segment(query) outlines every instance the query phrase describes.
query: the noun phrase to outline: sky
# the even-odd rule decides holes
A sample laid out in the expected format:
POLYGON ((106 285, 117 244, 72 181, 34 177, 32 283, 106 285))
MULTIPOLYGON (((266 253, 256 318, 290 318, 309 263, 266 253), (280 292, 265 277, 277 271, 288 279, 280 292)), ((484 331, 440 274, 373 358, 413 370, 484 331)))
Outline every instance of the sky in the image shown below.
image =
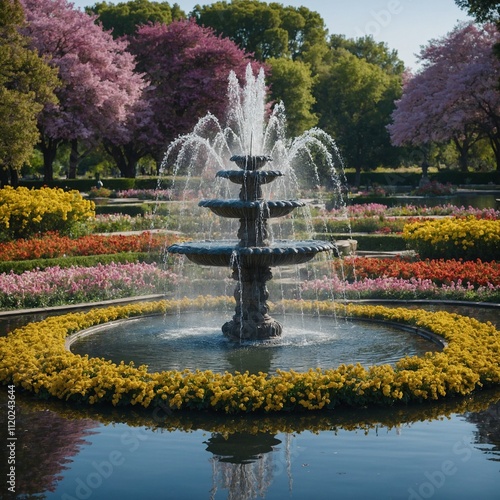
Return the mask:
MULTIPOLYGON (((341 34, 349 38, 356 38, 370 34, 378 42, 385 42, 390 49, 397 50, 399 58, 403 60, 406 66, 415 71, 419 67, 416 55, 420 52, 421 47, 427 45, 430 40, 443 37, 460 22, 470 20, 464 11, 458 8, 453 0, 293 0, 275 0, 284 5, 297 7, 304 6, 321 15, 330 34, 341 34)), ((188 14, 196 4, 209 5, 215 2, 199 0, 168 0, 170 5, 176 3, 188 14)), ((94 4, 98 0, 71 0, 78 9, 94 4)), ((106 0, 112 3, 119 3, 127 0, 106 0)))

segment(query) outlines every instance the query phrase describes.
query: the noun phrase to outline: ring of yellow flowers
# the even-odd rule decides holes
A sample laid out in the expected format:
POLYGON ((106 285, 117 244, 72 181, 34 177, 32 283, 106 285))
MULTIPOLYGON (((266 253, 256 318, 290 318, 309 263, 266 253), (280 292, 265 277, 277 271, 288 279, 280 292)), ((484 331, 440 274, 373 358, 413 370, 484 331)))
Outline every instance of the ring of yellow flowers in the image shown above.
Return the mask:
POLYGON ((344 405, 390 404, 470 394, 475 389, 500 383, 500 332, 490 323, 482 323, 472 318, 450 313, 377 306, 305 301, 286 301, 283 305, 287 311, 297 310, 396 322, 428 330, 444 338, 448 344, 441 352, 426 353, 423 357, 404 357, 394 365, 380 365, 364 368, 360 365, 343 365, 330 369, 311 369, 307 372, 278 371, 274 374, 225 373, 220 374, 209 371, 169 371, 148 373, 147 367, 121 363, 116 364, 108 360, 73 354, 64 347, 67 336, 87 328, 110 321, 151 314, 163 314, 186 310, 223 307, 227 302, 226 298, 201 297, 197 299, 146 302, 50 317, 38 323, 31 323, 0 339, 0 382, 18 386, 42 396, 89 403, 110 402, 114 405, 168 406, 173 409, 210 409, 228 413, 266 411, 314 410, 344 405))

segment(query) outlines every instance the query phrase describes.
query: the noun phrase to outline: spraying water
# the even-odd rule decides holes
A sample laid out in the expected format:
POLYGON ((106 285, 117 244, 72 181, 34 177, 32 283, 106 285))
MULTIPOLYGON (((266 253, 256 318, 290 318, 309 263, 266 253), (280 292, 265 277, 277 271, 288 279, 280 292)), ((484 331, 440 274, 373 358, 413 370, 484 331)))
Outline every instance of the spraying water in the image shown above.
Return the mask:
MULTIPOLYGON (((237 283, 234 293, 236 304, 234 317, 222 326, 223 334, 234 340, 265 339, 282 335, 282 326, 269 315, 267 282, 272 278, 271 268, 308 262, 321 252, 334 252, 335 244, 328 241, 285 239, 276 239, 270 223, 271 219, 288 217, 297 209, 305 207, 306 203, 298 199, 300 178, 305 178, 315 186, 322 184, 322 176, 327 177, 329 187, 338 190, 339 198, 343 170, 338 151, 332 138, 319 129, 313 129, 292 140, 286 138, 286 119, 283 105, 279 104, 269 113, 266 103, 266 89, 263 70, 255 77, 249 64, 247 68, 245 85, 241 87, 234 73, 229 76, 227 120, 224 126, 211 114, 199 121, 193 132, 177 139, 169 148, 164 163, 165 169, 172 163, 174 176, 184 173, 188 183, 197 175, 200 182, 198 192, 203 195, 209 194, 207 179, 215 177, 229 182, 216 184, 216 198, 202 199, 198 205, 209 210, 221 219, 237 219, 240 227, 231 231, 238 239, 215 239, 210 235, 202 240, 186 242, 170 246, 167 251, 171 254, 182 254, 198 265, 232 268, 232 277, 237 283), (230 184, 240 186, 237 199, 230 184), (237 170, 227 167, 236 163, 237 170)), ((218 233, 225 236, 226 232, 219 226, 218 233)))

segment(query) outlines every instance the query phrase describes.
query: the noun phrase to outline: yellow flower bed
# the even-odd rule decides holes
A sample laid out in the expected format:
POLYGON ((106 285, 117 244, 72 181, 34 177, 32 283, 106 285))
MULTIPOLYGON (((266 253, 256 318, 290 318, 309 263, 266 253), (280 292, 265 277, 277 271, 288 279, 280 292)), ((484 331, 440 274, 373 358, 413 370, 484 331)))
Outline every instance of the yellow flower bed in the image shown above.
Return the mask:
POLYGON ((389 365, 373 366, 367 369, 359 365, 343 365, 330 369, 311 369, 304 373, 280 370, 273 374, 225 373, 219 374, 208 371, 169 371, 149 374, 145 366, 136 367, 132 364, 116 364, 108 360, 72 354, 64 348, 67 335, 89 327, 114 320, 148 314, 174 313, 183 310, 221 307, 228 304, 226 298, 201 297, 195 300, 149 302, 68 314, 29 324, 0 339, 0 381, 5 384, 13 384, 43 396, 90 403, 110 402, 114 405, 168 406, 173 409, 209 409, 229 413, 263 411, 315 410, 340 405, 392 404, 398 401, 406 402, 438 399, 447 396, 468 394, 478 388, 500 384, 500 334, 491 323, 482 323, 471 318, 449 313, 363 305, 340 305, 328 302, 286 301, 283 305, 288 312, 295 310, 331 315, 379 319, 413 325, 433 332, 445 338, 449 344, 442 352, 428 353, 422 357, 404 357, 393 367, 389 365))
POLYGON ((0 190, 0 229, 13 238, 28 237, 40 232, 53 231, 57 230, 61 231, 67 229, 76 221, 95 216, 95 205, 93 201, 85 200, 77 190, 65 191, 60 188, 53 188, 43 187, 39 189, 29 189, 25 187, 14 188, 7 186, 0 190))
POLYGON ((445 218, 411 223, 404 226, 403 233, 403 238, 408 241, 409 245, 419 253, 421 258, 460 258, 472 260, 479 259, 486 261, 495 260, 500 252, 500 220, 494 220, 478 219, 473 216, 469 216, 465 218, 445 218))

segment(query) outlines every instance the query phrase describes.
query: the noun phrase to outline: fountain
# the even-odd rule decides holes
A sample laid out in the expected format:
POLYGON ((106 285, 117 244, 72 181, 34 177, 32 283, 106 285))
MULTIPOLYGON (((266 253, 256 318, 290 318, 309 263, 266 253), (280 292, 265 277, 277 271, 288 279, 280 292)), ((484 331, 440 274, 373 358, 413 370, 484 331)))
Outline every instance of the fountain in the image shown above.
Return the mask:
MULTIPOLYGON (((184 255, 195 264, 210 266, 223 266, 232 268, 232 277, 237 283, 234 293, 236 304, 234 317, 221 327, 225 337, 236 340, 248 340, 265 339, 280 336, 282 332, 282 325, 270 316, 268 302, 269 294, 266 283, 272 278, 271 267, 305 263, 312 259, 320 252, 331 252, 336 248, 332 242, 311 240, 273 240, 268 225, 269 219, 287 216, 295 209, 306 205, 300 200, 266 200, 263 196, 262 185, 271 183, 283 175, 282 170, 267 170, 263 168, 274 159, 268 154, 252 155, 251 151, 255 135, 264 133, 251 127, 256 123, 248 123, 253 117, 258 125, 263 123, 262 114, 255 116, 253 110, 256 98, 262 97, 262 85, 251 85, 257 82, 247 75, 247 87, 250 80, 250 92, 246 88, 243 93, 242 113, 253 111, 241 128, 249 130, 250 141, 249 154, 233 154, 229 160, 239 166, 239 170, 220 170, 216 176, 241 186, 239 199, 219 199, 201 200, 198 206, 208 208, 219 217, 239 219, 238 240, 195 241, 176 244, 169 247, 167 252, 184 255)), ((240 138, 237 143, 240 148, 246 142, 240 138)), ((231 148, 225 147, 226 153, 231 148)))

